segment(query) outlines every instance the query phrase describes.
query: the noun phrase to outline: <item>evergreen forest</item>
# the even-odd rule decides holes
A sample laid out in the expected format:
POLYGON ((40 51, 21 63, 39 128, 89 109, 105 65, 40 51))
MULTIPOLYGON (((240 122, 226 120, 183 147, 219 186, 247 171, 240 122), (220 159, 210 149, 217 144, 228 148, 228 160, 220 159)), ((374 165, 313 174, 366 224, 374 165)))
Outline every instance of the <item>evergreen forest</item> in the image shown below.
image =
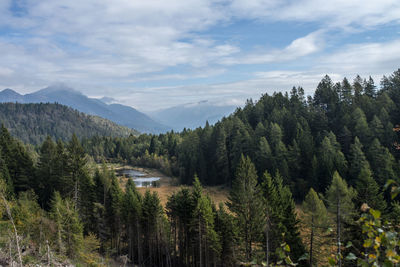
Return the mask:
POLYGON ((5 123, 0 130, 0 264, 19 266, 49 265, 54 266, 174 266, 398 266, 400 262, 400 206, 399 202, 400 140, 400 69, 376 84, 373 79, 360 77, 335 83, 327 75, 321 80, 312 96, 306 96, 302 87, 294 88, 288 93, 264 94, 258 101, 248 100, 245 106, 212 126, 207 123, 203 128, 162 134, 119 137, 100 135, 79 138, 74 133, 70 139, 46 137, 36 149, 30 148, 12 134, 5 123), (170 196, 164 206, 157 193, 148 190, 141 194, 131 180, 122 185, 114 171, 106 166, 113 162, 158 169, 168 175, 177 177, 182 187, 170 196), (216 185, 223 186, 229 191, 228 202, 216 204, 203 188, 216 185), (92 162, 102 163, 94 166, 92 162))
POLYGON ((10 132, 14 136, 26 143, 34 145, 41 145, 48 135, 56 140, 60 139, 64 141, 70 140, 74 133, 81 138, 88 138, 96 135, 101 136, 124 137, 131 135, 139 135, 137 131, 118 125, 115 123, 97 116, 88 115, 63 105, 56 103, 23 104, 17 103, 0 103, 0 121, 10 132))

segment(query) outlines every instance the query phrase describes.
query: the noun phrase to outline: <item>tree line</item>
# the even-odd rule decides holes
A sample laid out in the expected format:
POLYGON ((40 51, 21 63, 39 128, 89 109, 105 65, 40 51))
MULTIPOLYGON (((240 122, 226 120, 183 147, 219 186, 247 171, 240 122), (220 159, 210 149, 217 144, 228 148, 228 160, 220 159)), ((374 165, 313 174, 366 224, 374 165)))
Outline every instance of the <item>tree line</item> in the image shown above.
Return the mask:
POLYGON ((270 173, 280 172, 286 184, 290 186, 296 201, 303 200, 305 191, 312 186, 318 193, 325 190, 334 172, 337 171, 350 185, 355 186, 362 166, 368 164, 373 177, 381 188, 388 179, 396 178, 396 174, 399 170, 399 153, 393 145, 399 138, 393 130, 400 116, 400 69, 388 77, 384 76, 378 89, 372 78, 366 79, 357 76, 352 83, 345 77, 342 82, 334 83, 327 75, 319 83, 313 96, 305 96, 303 88, 294 88, 288 93, 265 94, 257 101, 248 100, 244 108, 239 108, 230 116, 211 126, 207 124, 202 128, 191 130, 186 129, 180 133, 169 132, 165 134, 123 138, 97 137, 84 140, 83 145, 86 151, 99 161, 103 159, 123 161, 132 164, 153 167, 163 170, 167 174, 177 176, 183 184, 190 184, 195 173, 204 185, 224 185, 231 186, 241 153, 248 156, 254 161, 258 175, 261 176, 266 170, 270 173))

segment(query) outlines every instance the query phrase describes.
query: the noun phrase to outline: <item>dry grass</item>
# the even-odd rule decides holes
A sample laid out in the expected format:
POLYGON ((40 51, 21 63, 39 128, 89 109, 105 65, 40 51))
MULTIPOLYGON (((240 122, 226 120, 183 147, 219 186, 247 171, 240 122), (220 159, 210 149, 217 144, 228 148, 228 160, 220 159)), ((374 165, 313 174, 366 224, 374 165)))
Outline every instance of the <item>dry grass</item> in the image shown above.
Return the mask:
MULTIPOLYGON (((146 177, 160 177, 159 187, 147 187, 149 188, 142 187, 136 188, 142 195, 148 190, 151 192, 156 192, 160 198, 161 202, 164 207, 167 202, 169 197, 174 193, 180 190, 183 186, 178 186, 177 179, 165 175, 159 171, 155 169, 136 167, 133 168, 128 166, 113 166, 114 169, 129 168, 146 173, 146 177)), ((204 192, 210 196, 213 201, 217 206, 221 203, 225 204, 229 193, 228 189, 222 186, 215 186, 213 187, 204 187, 204 192)), ((121 177, 120 180, 121 187, 125 188, 127 181, 131 178, 121 177)), ((190 189, 190 186, 184 186, 185 187, 190 189)))
MULTIPOLYGON (((174 186, 166 185, 168 186, 163 186, 155 188, 156 187, 142 188, 138 188, 138 191, 144 194, 146 190, 150 190, 152 192, 157 192, 157 193, 160 198, 162 205, 165 207, 166 202, 168 201, 168 197, 182 188, 182 186, 174 186)), ((225 188, 219 186, 217 187, 205 187, 204 190, 205 193, 208 194, 217 206, 221 203, 225 203, 227 201, 228 193, 229 191, 225 188)))
MULTIPOLYGON (((314 236, 314 257, 318 260, 318 265, 323 266, 328 266, 328 257, 333 257, 336 252, 336 249, 334 237, 334 233, 329 234, 331 235, 325 234, 318 236, 314 236)), ((297 217, 300 221, 299 227, 300 229, 300 235, 303 242, 308 252, 310 244, 310 235, 311 231, 310 226, 305 224, 304 219, 304 213, 300 206, 296 206, 297 217)))

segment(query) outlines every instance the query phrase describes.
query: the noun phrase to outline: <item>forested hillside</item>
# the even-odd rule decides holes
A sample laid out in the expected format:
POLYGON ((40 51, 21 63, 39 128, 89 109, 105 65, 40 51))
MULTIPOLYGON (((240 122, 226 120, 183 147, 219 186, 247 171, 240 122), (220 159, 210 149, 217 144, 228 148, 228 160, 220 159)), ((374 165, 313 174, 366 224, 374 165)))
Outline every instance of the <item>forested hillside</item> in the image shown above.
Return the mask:
POLYGON ((41 144, 49 135, 56 140, 60 139, 64 141, 69 140, 74 132, 80 138, 86 138, 97 135, 101 136, 124 137, 131 135, 139 135, 137 131, 119 125, 103 118, 84 114, 66 106, 58 104, 43 103, 37 104, 0 103, 0 122, 9 130, 12 135, 17 137, 24 142, 36 145, 41 144))
POLYGON ((400 113, 400 70, 382 79, 381 88, 377 89, 372 79, 364 80, 358 77, 351 83, 346 79, 336 85, 326 76, 319 84, 314 96, 306 99, 301 88, 293 88, 290 94, 264 95, 258 102, 248 101, 247 105, 216 125, 180 133, 132 136, 125 138, 95 137, 84 140, 83 147, 75 134, 67 143, 47 137, 38 150, 38 158, 3 126, 0 131, 0 259, 1 265, 28 266, 42 265, 111 266, 297 266, 319 266, 323 264, 333 266, 396 266, 400 261, 399 149, 397 121, 400 113), (144 194, 139 193, 131 179, 124 186, 104 162, 102 167, 92 168, 88 165, 90 155, 99 160, 107 158, 139 165, 155 167, 180 176, 181 182, 193 185, 182 187, 168 198, 166 205, 162 206, 158 195, 147 190, 144 194), (202 185, 225 184, 229 192, 228 202, 217 206, 203 190, 202 185))
POLYGON ((6 89, 0 92, 0 102, 5 103, 9 102, 28 103, 58 103, 70 107, 83 113, 101 117, 112 121, 120 125, 146 133, 157 133, 164 132, 170 129, 169 127, 159 124, 143 113, 137 110, 132 107, 114 103, 115 104, 107 104, 100 100, 95 98, 91 98, 69 87, 60 84, 58 85, 53 85, 32 93, 22 95, 10 89, 6 89))
POLYGON ((400 120, 400 69, 388 77, 383 77, 380 88, 371 78, 364 79, 358 76, 352 82, 345 78, 341 83, 335 83, 327 76, 322 79, 317 88, 313 97, 306 97, 302 88, 293 88, 290 93, 282 94, 264 95, 257 101, 249 100, 243 109, 237 109, 233 115, 223 119, 213 127, 207 125, 203 128, 175 133, 141 136, 137 138, 105 138, 87 140, 84 145, 89 153, 100 159, 101 157, 114 158, 120 157, 131 163, 161 168, 166 172, 180 177, 181 183, 190 184, 194 175, 197 174, 201 182, 208 185, 224 184, 231 185, 241 154, 249 156, 253 161, 260 176, 266 171, 273 173, 279 172, 298 200, 302 200, 307 189, 312 187, 321 192, 326 189, 335 170, 351 185, 355 187, 360 171, 364 168, 370 169, 375 180, 381 187, 389 179, 398 179, 400 154, 395 150, 394 143, 399 141, 393 129, 400 120))

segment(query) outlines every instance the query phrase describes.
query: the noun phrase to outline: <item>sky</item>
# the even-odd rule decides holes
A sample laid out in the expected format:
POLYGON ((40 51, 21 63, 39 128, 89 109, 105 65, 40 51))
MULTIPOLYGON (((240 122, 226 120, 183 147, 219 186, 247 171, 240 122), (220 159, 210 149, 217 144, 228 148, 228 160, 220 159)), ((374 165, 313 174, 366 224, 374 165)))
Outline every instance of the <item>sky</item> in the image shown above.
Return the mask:
POLYGON ((307 94, 312 94, 321 78, 327 73, 335 82, 347 77, 352 80, 358 74, 366 78, 371 74, 377 85, 383 75, 389 75, 400 67, 400 0, 293 0, 112 0, 0 0, 0 88, 11 88, 20 93, 29 93, 54 84, 64 84, 92 97, 112 97, 121 103, 146 111, 205 100, 222 105, 228 104, 241 105, 249 98, 258 99, 263 93, 271 94, 275 91, 288 91, 294 86, 302 86, 307 94))

